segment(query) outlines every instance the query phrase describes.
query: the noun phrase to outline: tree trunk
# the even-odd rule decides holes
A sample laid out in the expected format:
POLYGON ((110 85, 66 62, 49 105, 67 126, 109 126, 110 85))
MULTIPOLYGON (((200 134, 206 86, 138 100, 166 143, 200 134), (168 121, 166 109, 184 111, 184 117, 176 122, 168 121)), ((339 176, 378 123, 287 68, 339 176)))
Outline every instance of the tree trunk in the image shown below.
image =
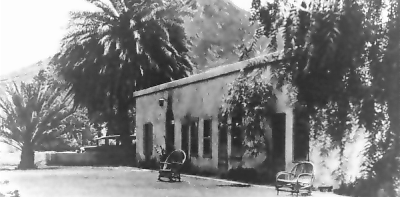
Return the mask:
POLYGON ((34 162, 34 152, 33 143, 29 141, 30 142, 25 142, 22 148, 20 164, 18 166, 19 169, 32 169, 36 168, 36 166, 34 162))

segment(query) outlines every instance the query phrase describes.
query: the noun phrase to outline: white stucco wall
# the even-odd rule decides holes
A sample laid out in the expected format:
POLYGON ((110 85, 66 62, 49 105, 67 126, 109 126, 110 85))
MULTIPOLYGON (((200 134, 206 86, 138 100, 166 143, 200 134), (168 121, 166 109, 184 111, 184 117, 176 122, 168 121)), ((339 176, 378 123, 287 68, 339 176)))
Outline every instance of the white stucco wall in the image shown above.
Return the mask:
MULTIPOLYGON (((159 99, 163 99, 172 98, 172 107, 174 116, 175 128, 175 149, 181 149, 181 123, 187 119, 187 117, 199 118, 198 139, 199 139, 198 148, 198 157, 191 157, 192 163, 202 168, 207 168, 214 170, 218 170, 218 139, 219 135, 218 126, 218 115, 220 106, 222 105, 223 97, 227 92, 230 83, 232 83, 247 66, 249 62, 254 60, 247 61, 221 67, 196 75, 183 79, 164 84, 141 91, 135 93, 136 99, 136 110, 137 160, 144 160, 143 137, 143 125, 147 123, 153 124, 153 145, 165 147, 165 127, 167 104, 163 106, 159 106, 159 99), (212 158, 203 158, 203 121, 206 119, 212 119, 212 158)), ((278 113, 286 113, 285 142, 285 162, 287 166, 293 161, 293 110, 288 104, 287 92, 278 92, 277 90, 276 94, 278 98, 278 113)), ((265 160, 265 155, 260 154, 257 158, 245 155, 244 157, 245 161, 244 167, 255 167, 265 160)), ((232 151, 230 134, 228 130, 228 141, 227 148, 229 157, 232 151)), ((230 161, 229 166, 231 169, 236 167, 240 164, 230 161)), ((154 148, 153 151, 153 157, 158 157, 154 148)))

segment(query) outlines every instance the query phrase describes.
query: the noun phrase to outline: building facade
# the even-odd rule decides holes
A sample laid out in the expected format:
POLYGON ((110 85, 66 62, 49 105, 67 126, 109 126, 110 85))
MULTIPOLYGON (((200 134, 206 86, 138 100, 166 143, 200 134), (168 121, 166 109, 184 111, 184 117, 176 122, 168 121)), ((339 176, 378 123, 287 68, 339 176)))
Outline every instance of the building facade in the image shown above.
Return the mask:
MULTIPOLYGON (((240 135, 229 129, 220 129, 219 124, 219 110, 223 103, 223 97, 227 94, 229 86, 244 70, 257 68, 250 63, 260 61, 258 57, 249 60, 215 68, 206 72, 133 93, 136 99, 136 133, 137 138, 136 149, 138 162, 160 157, 156 149, 161 147, 169 151, 173 149, 183 149, 187 154, 190 162, 202 169, 212 171, 234 169, 239 166, 256 168, 262 165, 268 155, 262 154, 255 156, 240 151, 240 135)), ((277 112, 276 121, 273 121, 271 137, 274 146, 273 151, 274 157, 282 159, 286 167, 292 163, 293 159, 293 108, 289 106, 287 92, 274 91, 277 98, 277 112)), ((268 75, 273 67, 273 62, 265 63, 265 74, 268 75)), ((273 59, 268 55, 260 59, 266 60, 273 59)), ((228 122, 233 122, 235 117, 229 118, 228 122)))

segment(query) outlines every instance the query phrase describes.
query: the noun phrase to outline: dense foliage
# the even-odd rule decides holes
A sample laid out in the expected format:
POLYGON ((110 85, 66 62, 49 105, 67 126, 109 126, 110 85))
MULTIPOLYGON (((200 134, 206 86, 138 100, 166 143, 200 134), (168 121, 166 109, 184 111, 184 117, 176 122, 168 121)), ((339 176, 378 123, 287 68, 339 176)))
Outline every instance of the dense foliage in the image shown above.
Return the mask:
POLYGON ((192 56, 197 68, 196 72, 200 72, 214 67, 234 63, 238 61, 244 44, 250 42, 253 34, 258 26, 257 24, 251 24, 249 19, 250 13, 237 7, 228 1, 222 0, 197 0, 198 5, 194 12, 193 18, 186 20, 185 25, 185 29, 187 33, 191 38, 193 45, 190 51, 190 55, 192 56))
POLYGON ((64 97, 64 92, 58 87, 44 82, 40 80, 35 80, 34 82, 26 84, 22 83, 19 85, 15 84, 7 88, 7 95, 0 99, 0 108, 3 114, 0 117, 0 139, 5 143, 15 147, 21 150, 21 159, 19 167, 23 169, 35 167, 34 160, 34 151, 40 147, 45 142, 62 134, 64 130, 57 129, 63 121, 73 114, 72 102, 64 97))
POLYGON ((281 81, 292 83, 298 90, 298 104, 309 118, 313 117, 313 121, 309 120, 317 130, 316 134, 323 131, 330 136, 336 146, 343 148, 348 135, 352 132, 354 121, 366 130, 370 140, 365 153, 366 158, 364 178, 370 181, 361 181, 359 187, 363 188, 355 196, 377 196, 378 189, 390 196, 397 196, 395 189, 400 176, 399 168, 400 138, 400 77, 400 60, 399 55, 400 36, 399 32, 400 24, 400 7, 398 1, 363 0, 353 1, 292 1, 275 1, 262 5, 259 0, 253 0, 253 20, 259 21, 264 28, 260 35, 271 37, 271 49, 276 48, 276 37, 282 33, 284 40, 284 62, 281 67, 282 73, 281 81), (326 130, 318 130, 322 125, 326 125, 326 130))
POLYGON ((112 0, 108 1, 96 0, 86 0, 98 8, 95 12, 84 11, 71 13, 71 21, 69 27, 69 32, 64 38, 60 52, 55 56, 54 61, 58 66, 60 72, 69 85, 76 104, 86 107, 91 115, 95 114, 107 122, 109 133, 124 135, 122 143, 127 144, 131 143, 127 136, 131 133, 133 128, 130 128, 130 113, 134 103, 133 92, 139 90, 170 81, 188 76, 192 69, 192 63, 187 54, 189 49, 189 41, 184 30, 182 17, 191 15, 191 10, 194 5, 192 1, 130 0, 112 0))
POLYGON ((269 124, 270 118, 276 111, 276 96, 274 93, 272 82, 266 77, 264 77, 256 72, 243 74, 235 80, 229 87, 227 95, 223 98, 223 105, 220 112, 222 117, 226 119, 230 117, 239 117, 243 120, 238 123, 232 123, 237 125, 233 125, 227 124, 231 127, 239 126, 241 131, 245 133, 245 139, 242 143, 246 149, 254 154, 258 154, 260 152, 266 152, 267 156, 272 153, 269 145, 270 141, 268 133, 271 129, 269 124))

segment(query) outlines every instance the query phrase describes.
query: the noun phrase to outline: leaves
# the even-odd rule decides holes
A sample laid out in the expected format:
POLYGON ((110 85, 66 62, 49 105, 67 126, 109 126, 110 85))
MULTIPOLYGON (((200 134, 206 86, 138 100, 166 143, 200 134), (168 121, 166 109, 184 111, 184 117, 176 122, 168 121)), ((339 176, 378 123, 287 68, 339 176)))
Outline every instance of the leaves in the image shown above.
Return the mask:
POLYGON ((74 111, 72 108, 72 103, 64 99, 61 91, 57 91, 49 85, 43 81, 43 72, 40 72, 39 77, 35 77, 36 81, 28 84, 22 83, 18 85, 14 83, 14 86, 9 86, 7 90, 7 96, 0 98, 0 108, 4 113, 0 118, 1 128, 0 133, 0 137, 9 144, 21 148, 26 143, 25 139, 29 139, 29 143, 38 144, 42 143, 41 136, 46 134, 52 132, 54 128, 60 124, 62 120, 70 116, 74 111))
MULTIPOLYGON (((400 176, 398 165, 399 154, 394 154, 400 147, 400 103, 400 81, 398 76, 400 72, 400 59, 398 55, 400 40, 399 28, 400 24, 400 13, 398 1, 311 1, 308 6, 302 1, 277 3, 272 1, 265 6, 261 6, 258 0, 254 0, 255 19, 263 24, 265 34, 269 36, 271 31, 277 31, 283 28, 284 46, 284 63, 280 68, 281 75, 280 80, 294 85, 298 90, 297 98, 299 106, 305 106, 310 116, 315 118, 311 122, 317 133, 328 134, 335 144, 343 150, 345 143, 352 132, 352 126, 358 123, 366 130, 371 142, 367 147, 366 158, 367 162, 366 166, 368 176, 372 179, 377 179, 384 184, 394 185, 400 176), (379 166, 382 161, 394 162, 383 170, 378 170, 372 166, 379 166), (279 13, 278 19, 270 16, 277 16, 270 13, 279 13), (392 178, 384 174, 397 174, 392 178), (284 21, 281 25, 278 21, 284 21)), ((393 192, 388 196, 397 196, 393 192)), ((377 193, 371 193, 373 197, 377 193)))
POLYGON ((265 150, 265 144, 268 144, 266 131, 269 127, 268 121, 270 121, 270 116, 276 112, 275 108, 277 99, 273 89, 273 85, 269 80, 265 80, 259 73, 255 72, 251 73, 243 73, 229 86, 228 93, 223 99, 223 105, 221 108, 221 118, 236 117, 243 119, 238 125, 228 125, 234 127, 239 127, 241 131, 245 133, 246 139, 243 143, 250 152, 257 154, 265 150))

